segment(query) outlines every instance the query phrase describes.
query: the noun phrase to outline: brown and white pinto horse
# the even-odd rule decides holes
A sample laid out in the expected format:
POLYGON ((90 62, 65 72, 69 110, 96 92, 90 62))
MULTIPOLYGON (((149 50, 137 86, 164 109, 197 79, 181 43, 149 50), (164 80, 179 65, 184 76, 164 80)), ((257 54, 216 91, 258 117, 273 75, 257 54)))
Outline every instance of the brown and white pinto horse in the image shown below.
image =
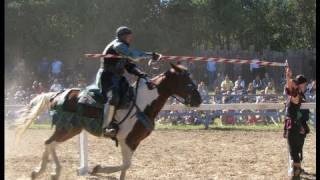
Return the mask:
MULTIPOLYGON (((196 107, 200 105, 202 100, 196 86, 191 79, 188 72, 183 66, 171 64, 172 67, 168 71, 157 76, 150 80, 154 83, 156 88, 151 89, 146 85, 146 80, 142 79, 139 82, 136 94, 136 104, 140 110, 144 111, 151 122, 150 123, 154 125, 154 119, 162 108, 169 97, 174 95, 178 96, 184 100, 184 104, 189 106, 196 107)), ((146 128, 134 115, 137 109, 134 109, 123 123, 120 124, 117 139, 120 145, 123 161, 121 166, 113 166, 103 167, 99 165, 95 166, 91 172, 91 174, 100 173, 111 173, 121 171, 120 179, 124 179, 127 170, 131 164, 131 159, 134 152, 142 140, 150 134, 152 130, 146 128)), ((58 179, 60 174, 61 167, 55 150, 56 145, 65 141, 73 137, 81 132, 84 128, 74 128, 68 131, 64 130, 60 130, 57 126, 54 133, 49 139, 45 141, 45 149, 42 156, 42 160, 39 167, 31 173, 31 178, 34 179, 45 171, 49 155, 51 155, 56 166, 55 171, 50 178, 54 179, 58 179)), ((17 121, 17 139, 19 139, 22 134, 32 123, 40 113, 51 108, 56 103, 55 100, 57 93, 51 92, 39 95, 32 100, 27 108, 28 109, 24 116, 17 121)), ((117 120, 121 120, 129 113, 128 109, 123 109, 116 111, 115 118, 117 120)), ((71 97, 68 101, 76 99, 71 97)), ((74 95, 76 98, 77 94, 74 95)))

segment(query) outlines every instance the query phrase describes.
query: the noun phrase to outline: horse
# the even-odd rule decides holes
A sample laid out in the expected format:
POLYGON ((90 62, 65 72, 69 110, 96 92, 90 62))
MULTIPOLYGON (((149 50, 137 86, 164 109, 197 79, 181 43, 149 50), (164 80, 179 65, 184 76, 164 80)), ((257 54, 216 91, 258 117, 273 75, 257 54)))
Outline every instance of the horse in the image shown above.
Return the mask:
MULTIPOLYGON (((107 173, 107 174, 121 171, 120 180, 124 180, 125 178, 126 172, 130 167, 133 154, 142 140, 149 136, 153 129, 153 128, 148 128, 134 115, 139 109, 143 111, 149 122, 154 127, 155 118, 165 104, 169 97, 173 97, 185 105, 191 107, 198 107, 202 102, 201 96, 197 89, 197 87, 192 80, 188 71, 184 66, 170 63, 171 67, 166 71, 149 80, 145 79, 139 79, 132 85, 136 87, 135 92, 135 102, 130 102, 132 108, 120 109, 115 112, 114 119, 118 122, 124 118, 124 121, 119 125, 119 129, 116 138, 121 148, 122 160, 122 164, 118 166, 108 166, 104 167, 100 165, 96 165, 94 168, 90 169, 90 174, 94 175, 98 173, 107 173), (154 85, 153 88, 150 88, 150 82, 154 85)), ((67 131, 63 129, 59 128, 59 124, 55 124, 55 130, 50 138, 46 140, 44 144, 45 146, 40 165, 31 174, 31 179, 35 179, 41 175, 45 170, 48 162, 49 155, 51 155, 55 166, 55 170, 51 175, 51 179, 59 179, 61 168, 55 149, 57 145, 62 143, 79 134, 85 127, 76 128, 72 128, 67 131)), ((41 94, 32 99, 27 107, 26 113, 16 122, 16 140, 19 140, 21 136, 38 116, 43 112, 51 109, 57 102, 57 97, 59 97, 59 93, 55 92, 51 92, 41 94)), ((68 101, 74 101, 73 106, 78 104, 75 100, 78 94, 74 93, 68 101)))

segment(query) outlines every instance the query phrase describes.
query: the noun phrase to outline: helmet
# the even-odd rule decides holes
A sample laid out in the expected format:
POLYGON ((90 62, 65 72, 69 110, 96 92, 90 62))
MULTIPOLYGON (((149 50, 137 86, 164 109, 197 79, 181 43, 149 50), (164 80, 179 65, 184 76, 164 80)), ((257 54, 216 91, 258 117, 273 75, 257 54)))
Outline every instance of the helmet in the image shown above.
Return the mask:
POLYGON ((116 32, 116 36, 119 38, 120 38, 124 35, 131 34, 132 33, 131 29, 127 28, 129 27, 123 26, 119 26, 121 27, 117 28, 116 32))
POLYGON ((297 75, 294 81, 297 83, 295 84, 299 84, 297 85, 302 84, 307 82, 307 79, 302 75, 297 75))

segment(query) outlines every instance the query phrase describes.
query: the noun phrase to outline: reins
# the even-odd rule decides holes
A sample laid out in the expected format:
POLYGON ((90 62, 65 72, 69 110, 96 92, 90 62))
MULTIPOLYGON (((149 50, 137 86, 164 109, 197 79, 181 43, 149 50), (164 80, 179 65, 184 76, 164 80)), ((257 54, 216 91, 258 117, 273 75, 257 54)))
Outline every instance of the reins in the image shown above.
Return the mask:
POLYGON ((136 83, 135 93, 134 97, 133 102, 127 114, 126 115, 118 124, 119 125, 123 123, 131 113, 134 107, 137 106, 136 103, 136 101, 138 93, 138 89, 140 81, 141 78, 139 77, 136 83))

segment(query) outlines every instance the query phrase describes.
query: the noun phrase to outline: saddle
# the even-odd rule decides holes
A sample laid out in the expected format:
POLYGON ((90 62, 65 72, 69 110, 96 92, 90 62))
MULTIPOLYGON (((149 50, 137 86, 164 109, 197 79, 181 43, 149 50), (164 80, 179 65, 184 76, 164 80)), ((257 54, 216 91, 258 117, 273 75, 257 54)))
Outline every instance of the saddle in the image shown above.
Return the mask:
MULTIPOLYGON (((82 90, 73 88, 61 93, 57 98, 59 98, 55 106, 61 106, 60 109, 67 112, 72 112, 85 117, 98 119, 103 118, 103 111, 105 102, 104 97, 101 93, 99 88, 95 86, 88 86, 87 88, 82 90)), ((134 95, 133 88, 129 86, 124 90, 122 90, 120 98, 120 103, 116 106, 116 110, 129 108, 130 104, 133 99, 134 95)))

